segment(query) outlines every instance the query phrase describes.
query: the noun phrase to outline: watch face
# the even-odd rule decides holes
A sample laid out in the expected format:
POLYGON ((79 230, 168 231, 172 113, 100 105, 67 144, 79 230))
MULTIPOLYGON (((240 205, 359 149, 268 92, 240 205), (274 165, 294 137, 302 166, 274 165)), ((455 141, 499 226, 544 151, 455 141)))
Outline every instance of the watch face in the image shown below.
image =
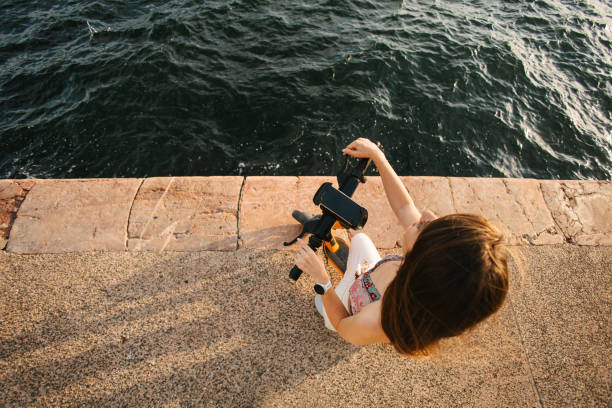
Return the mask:
POLYGON ((323 295, 325 292, 325 290, 323 286, 317 283, 317 284, 314 285, 314 289, 317 294, 323 295))

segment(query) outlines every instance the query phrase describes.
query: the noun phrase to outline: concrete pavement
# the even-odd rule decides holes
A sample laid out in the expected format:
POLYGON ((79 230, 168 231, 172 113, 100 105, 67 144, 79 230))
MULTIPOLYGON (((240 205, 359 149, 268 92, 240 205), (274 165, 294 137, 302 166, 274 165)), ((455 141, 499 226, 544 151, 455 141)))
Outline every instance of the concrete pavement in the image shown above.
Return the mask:
POLYGON ((313 306, 312 282, 305 275, 295 285, 286 276, 293 259, 290 252, 248 250, 177 253, 125 252, 24 255, 0 253, 0 318, 2 329, 0 344, 0 405, 8 407, 43 406, 290 406, 302 407, 356 406, 439 407, 443 406, 512 407, 610 406, 611 275, 612 253, 609 247, 558 246, 513 247, 522 265, 522 273, 512 264, 512 292, 501 312, 473 332, 443 345, 438 355, 426 360, 404 358, 385 346, 356 347, 345 343, 324 327, 313 306))
MULTIPOLYGON (((481 212, 507 233, 513 254, 510 297, 500 312, 471 333, 443 344, 438 354, 428 360, 400 357, 388 346, 352 347, 325 329, 313 306, 312 281, 305 275, 296 284, 287 278, 293 252, 279 251, 280 243, 298 231, 288 214, 294 207, 306 210, 314 192, 324 178, 231 178, 28 181, 0 180, 0 237, 5 241, 0 256, 0 406, 501 406, 610 406, 612 247, 611 182, 594 182, 485 179, 403 178, 418 205, 443 214, 458 211, 481 212)), ((374 178, 358 189, 355 199, 371 211, 366 230, 384 253, 398 253, 393 236, 397 227, 388 215, 380 181, 374 178)))

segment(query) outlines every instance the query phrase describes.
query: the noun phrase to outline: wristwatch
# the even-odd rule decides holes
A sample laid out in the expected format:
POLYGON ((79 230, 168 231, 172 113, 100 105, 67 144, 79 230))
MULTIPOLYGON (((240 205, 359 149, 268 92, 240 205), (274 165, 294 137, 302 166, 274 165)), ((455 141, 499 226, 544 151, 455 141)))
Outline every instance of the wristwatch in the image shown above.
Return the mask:
POLYGON ((315 292, 320 295, 321 295, 325 294, 328 290, 332 288, 332 283, 330 279, 328 282, 324 284, 320 283, 315 283, 314 288, 315 292))

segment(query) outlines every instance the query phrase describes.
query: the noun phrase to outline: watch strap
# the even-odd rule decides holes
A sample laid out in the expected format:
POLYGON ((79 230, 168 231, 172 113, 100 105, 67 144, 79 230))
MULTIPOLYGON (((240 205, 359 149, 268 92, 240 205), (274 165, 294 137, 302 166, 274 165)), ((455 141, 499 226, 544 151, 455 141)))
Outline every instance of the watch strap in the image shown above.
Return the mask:
POLYGON ((330 279, 327 283, 318 283, 320 282, 315 283, 315 288, 314 288, 316 293, 321 295, 325 294, 328 290, 332 288, 332 283, 330 279))

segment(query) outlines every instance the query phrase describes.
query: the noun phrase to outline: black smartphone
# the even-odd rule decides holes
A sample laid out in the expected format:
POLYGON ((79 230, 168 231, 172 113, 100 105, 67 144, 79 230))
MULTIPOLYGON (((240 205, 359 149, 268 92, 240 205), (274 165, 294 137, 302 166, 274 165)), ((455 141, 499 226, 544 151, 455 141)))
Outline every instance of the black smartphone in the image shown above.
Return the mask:
POLYGON ((345 194, 333 187, 331 183, 328 182, 323 184, 315 194, 313 200, 315 204, 320 206, 324 210, 329 212, 342 223, 345 228, 358 228, 364 226, 367 220, 368 216, 367 210, 359 205, 345 194))

